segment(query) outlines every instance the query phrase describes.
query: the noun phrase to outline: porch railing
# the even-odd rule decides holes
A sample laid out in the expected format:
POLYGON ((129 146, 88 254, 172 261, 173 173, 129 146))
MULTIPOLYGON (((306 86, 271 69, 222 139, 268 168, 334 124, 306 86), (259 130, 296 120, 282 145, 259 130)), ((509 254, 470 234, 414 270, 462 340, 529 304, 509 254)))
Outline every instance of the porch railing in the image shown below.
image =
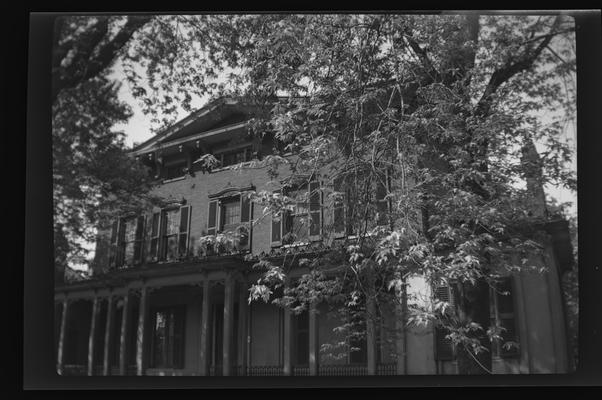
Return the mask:
POLYGON ((364 365, 346 364, 342 364, 338 365, 332 364, 334 365, 320 365, 317 373, 321 376, 360 376, 367 375, 367 367, 364 365))
POLYGON ((283 368, 280 366, 251 366, 247 368, 248 376, 283 376, 283 368))

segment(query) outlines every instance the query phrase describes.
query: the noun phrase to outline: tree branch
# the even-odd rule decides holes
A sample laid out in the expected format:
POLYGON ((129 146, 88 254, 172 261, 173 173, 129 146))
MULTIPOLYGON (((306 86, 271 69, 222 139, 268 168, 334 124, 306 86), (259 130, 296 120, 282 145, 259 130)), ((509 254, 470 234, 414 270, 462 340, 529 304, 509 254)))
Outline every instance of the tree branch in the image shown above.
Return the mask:
POLYGON ((535 61, 540 54, 548 45, 553 37, 563 32, 553 32, 561 21, 560 16, 557 16, 551 28, 549 34, 538 37, 538 39, 543 39, 541 43, 532 51, 527 51, 518 57, 515 62, 508 62, 503 66, 495 71, 492 75, 483 94, 477 104, 476 109, 476 114, 482 117, 488 115, 491 105, 491 99, 497 89, 515 75, 532 67, 535 61))
POLYGON ((419 57, 429 76, 432 80, 436 81, 440 81, 441 78, 439 73, 433 65, 425 49, 421 48, 407 28, 404 32, 403 36, 416 55, 419 57))
MULTIPOLYGON (((54 61, 53 76, 52 101, 54 102, 61 91, 65 89, 72 88, 87 80, 91 79, 99 74, 107 67, 112 64, 119 51, 131 39, 132 35, 152 18, 151 16, 133 16, 128 18, 126 23, 113 38, 100 48, 94 56, 94 51, 106 36, 108 28, 108 19, 104 18, 100 19, 95 26, 86 41, 85 45, 78 49, 79 53, 70 65, 64 69, 59 66, 63 58, 55 57, 54 61), (79 63, 86 63, 85 67, 82 72, 78 72, 79 63)), ((69 49, 55 49, 62 54, 67 54, 69 49)), ((80 47, 83 43, 74 43, 74 48, 80 47)))

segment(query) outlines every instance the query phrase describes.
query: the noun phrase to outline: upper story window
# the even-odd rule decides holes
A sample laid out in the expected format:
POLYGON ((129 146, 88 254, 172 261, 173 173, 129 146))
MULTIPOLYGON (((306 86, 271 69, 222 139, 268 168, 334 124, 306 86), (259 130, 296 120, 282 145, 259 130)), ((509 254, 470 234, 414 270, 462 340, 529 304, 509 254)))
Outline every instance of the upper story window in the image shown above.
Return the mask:
POLYGON ((353 175, 342 175, 335 178, 333 182, 333 190, 338 194, 332 205, 333 219, 333 230, 336 237, 350 236, 356 234, 356 223, 354 223, 354 216, 359 213, 359 219, 365 218, 369 218, 369 226, 373 220, 380 226, 389 224, 389 213, 391 209, 391 201, 386 197, 391 189, 391 171, 386 169, 378 173, 367 175, 360 173, 357 176, 353 175), (369 205, 367 214, 358 208, 363 207, 369 205))
POLYGON ((228 233, 233 235, 236 240, 236 247, 238 251, 248 249, 250 244, 252 208, 252 204, 249 198, 244 195, 232 195, 210 200, 208 213, 207 232, 208 235, 215 235, 219 233, 228 233))
POLYGON ((241 209, 240 200, 238 196, 235 197, 231 198, 223 201, 221 205, 222 212, 223 216, 220 230, 224 230, 224 227, 229 227, 241 223, 240 214, 241 209))
POLYGON ((165 166, 165 179, 173 179, 184 176, 186 173, 186 163, 184 160, 183 162, 179 162, 175 164, 165 166))
POLYGON ((235 149, 219 151, 215 151, 214 155, 219 162, 220 160, 220 167, 224 167, 237 164, 248 161, 252 160, 252 145, 249 145, 235 149))
POLYGON ((109 255, 109 266, 112 268, 121 268, 138 264, 142 262, 142 252, 144 237, 145 216, 131 216, 130 217, 120 218, 113 223, 111 233, 111 243, 109 255))
POLYGON ((288 244, 296 242, 307 242, 311 240, 319 240, 322 230, 322 195, 319 181, 312 181, 308 184, 304 184, 293 190, 286 190, 285 194, 295 200, 295 204, 292 210, 285 210, 280 218, 272 217, 272 246, 278 246, 282 244, 288 244))
POLYGON ((149 261, 173 261, 187 255, 189 246, 190 212, 191 206, 183 206, 161 210, 153 214, 152 220, 149 256, 149 261))

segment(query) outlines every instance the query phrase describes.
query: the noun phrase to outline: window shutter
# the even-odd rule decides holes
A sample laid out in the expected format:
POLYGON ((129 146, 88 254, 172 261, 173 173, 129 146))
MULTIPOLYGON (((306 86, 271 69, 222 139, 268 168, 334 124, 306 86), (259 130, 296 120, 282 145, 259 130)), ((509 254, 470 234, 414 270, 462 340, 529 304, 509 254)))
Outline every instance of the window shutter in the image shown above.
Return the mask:
POLYGON ((217 232, 217 226, 218 220, 217 222, 218 206, 218 200, 214 200, 209 202, 208 211, 208 216, 207 231, 208 235, 215 235, 217 232))
POLYGON ((119 220, 115 220, 112 224, 111 231, 109 251, 109 268, 115 268, 116 264, 117 244, 117 234, 118 230, 119 220))
POLYGON ((136 232, 134 248, 134 264, 138 264, 142 263, 143 258, 142 258, 144 238, 145 219, 146 220, 145 216, 139 216, 137 219, 136 232))
POLYGON ((126 225, 124 220, 120 219, 119 222, 118 232, 117 239, 117 252, 116 263, 117 267, 121 267, 124 263, 125 243, 125 229, 126 225))
POLYGON ((180 209, 180 219, 178 241, 178 253, 181 258, 187 255, 188 247, 188 242, 190 226, 190 212, 191 206, 182 206, 180 209))
MULTIPOLYGON (((282 228, 285 217, 284 211, 282 212, 278 220, 272 213, 271 218, 271 246, 280 246, 282 243, 282 228)), ((274 193, 279 193, 279 191, 275 191, 274 193)))
MULTIPOLYGON (((445 337, 450 332, 443 327, 437 326, 435 329, 435 358, 441 361, 448 360, 452 360, 455 358, 454 351, 454 346, 451 339, 445 337)), ((450 303, 451 308, 455 306, 454 297, 450 286, 444 285, 435 288, 435 296, 438 300, 450 303)))
POLYGON ((251 222, 250 224, 252 213, 252 203, 250 199, 245 194, 241 194, 240 200, 241 204, 241 226, 239 229, 240 237, 239 241, 239 245, 241 249, 248 248, 250 242, 250 238, 252 226, 251 222))
POLYGON ((512 283, 512 277, 506 277, 496 283, 496 288, 495 301, 496 309, 495 311, 499 326, 505 329, 500 334, 504 342, 499 344, 499 356, 504 357, 511 357, 519 355, 519 349, 514 346, 507 348, 503 345, 508 342, 518 342, 514 309, 514 303, 512 283))
POLYGON ((152 215, 151 235, 149 255, 149 261, 154 261, 158 260, 158 250, 159 242, 160 226, 161 212, 157 212, 152 215))
POLYGON ((241 223, 245 223, 249 222, 250 218, 250 200, 245 194, 241 194, 241 214, 240 212, 241 218, 241 223))
POLYGON ((309 228, 309 233, 310 237, 316 237, 320 236, 321 232, 322 213, 321 200, 322 194, 320 188, 320 182, 316 181, 312 181, 309 185, 309 209, 311 224, 309 228))
POLYGON ((164 260, 166 256, 167 245, 167 241, 165 239, 165 234, 167 223, 167 216, 166 212, 162 210, 160 214, 159 222, 158 241, 158 249, 157 260, 164 260))
POLYGON ((335 234, 335 237, 341 237, 345 235, 345 193, 343 186, 343 177, 340 176, 334 179, 333 188, 335 192, 343 193, 343 198, 339 201, 335 201, 333 205, 333 230, 335 234))

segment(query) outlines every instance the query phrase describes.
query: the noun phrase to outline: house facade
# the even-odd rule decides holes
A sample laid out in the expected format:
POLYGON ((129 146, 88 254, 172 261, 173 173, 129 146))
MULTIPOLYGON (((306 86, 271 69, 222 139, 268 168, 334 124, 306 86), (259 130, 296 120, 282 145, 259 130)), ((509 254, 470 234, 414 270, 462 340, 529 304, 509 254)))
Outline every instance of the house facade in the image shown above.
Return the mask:
MULTIPOLYGON (((296 188, 307 193, 307 201, 285 219, 264 217, 262 210, 245 195, 251 191, 274 190, 266 169, 253 163, 271 154, 274 144, 269 136, 260 139, 249 135, 247 122, 258 109, 231 99, 222 99, 209 104, 133 150, 132 155, 152 168, 160 182, 155 193, 166 199, 165 204, 144 215, 127 215, 116 218, 106 242, 99 241, 90 279, 60 283, 55 286, 55 341, 58 374, 67 375, 135 375, 262 376, 458 374, 455 348, 436 327, 403 328, 403 311, 395 307, 384 311, 378 326, 371 326, 364 338, 342 344, 336 330, 341 318, 328 304, 313 304, 309 310, 298 315, 282 307, 260 301, 248 302, 250 285, 256 282, 261 272, 252 267, 262 256, 278 261, 311 257, 347 238, 344 229, 325 240, 322 226, 336 226, 337 208, 328 206, 320 192, 332 190, 333 181, 319 176, 296 188), (221 164, 209 170, 196 160, 211 153, 221 164), (235 242, 215 241, 224 231, 236 234, 235 242), (284 238, 294 229, 298 240, 292 244, 284 238), (304 218, 312 221, 308 228, 299 223, 304 218), (235 167, 244 162, 247 168, 235 167)), ((499 282, 508 296, 491 295, 491 317, 506 329, 504 336, 517 347, 492 347, 494 373, 560 373, 568 371, 568 354, 560 275, 570 264, 562 235, 567 229, 561 222, 550 225, 544 243, 547 255, 534 263, 548 267, 545 274, 520 273, 499 282)), ((454 300, 449 287, 428 288, 419 276, 410 279, 408 291, 427 299, 454 300)), ((296 279, 309 271, 306 267, 296 265, 289 278, 296 279)))

